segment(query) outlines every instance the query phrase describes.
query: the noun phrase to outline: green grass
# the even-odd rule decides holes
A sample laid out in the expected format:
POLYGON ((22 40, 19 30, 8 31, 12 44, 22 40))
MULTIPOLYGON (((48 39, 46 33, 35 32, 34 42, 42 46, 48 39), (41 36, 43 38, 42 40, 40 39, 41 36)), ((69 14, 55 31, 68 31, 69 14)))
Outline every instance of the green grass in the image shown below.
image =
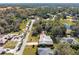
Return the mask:
POLYGON ((38 34, 37 36, 32 36, 31 32, 29 36, 28 42, 38 42, 39 38, 38 34))
POLYGON ((17 43, 18 42, 10 41, 9 41, 2 47, 7 48, 11 48, 11 49, 15 48, 15 47, 17 43))
POLYGON ((33 49, 32 46, 26 46, 24 50, 23 55, 35 55, 36 53, 37 47, 36 45, 33 49))
POLYGON ((62 24, 63 22, 63 24, 66 23, 70 25, 75 25, 75 23, 66 19, 64 20, 60 20, 62 24))

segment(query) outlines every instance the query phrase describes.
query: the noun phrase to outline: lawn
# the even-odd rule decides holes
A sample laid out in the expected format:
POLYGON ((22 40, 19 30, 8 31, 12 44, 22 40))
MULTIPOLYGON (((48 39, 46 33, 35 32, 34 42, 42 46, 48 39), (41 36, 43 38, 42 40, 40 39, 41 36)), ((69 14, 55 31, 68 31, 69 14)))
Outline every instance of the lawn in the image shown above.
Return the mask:
POLYGON ((28 42, 38 42, 39 38, 39 36, 32 36, 31 32, 29 36, 28 42))
POLYGON ((23 55, 35 55, 36 53, 37 47, 36 45, 33 49, 32 46, 26 46, 24 50, 23 55))
POLYGON ((65 24, 63 23, 66 23, 70 25, 75 25, 75 23, 66 19, 62 20, 61 21, 60 19, 61 23, 65 24))
POLYGON ((15 48, 15 47, 17 43, 18 42, 10 41, 9 41, 2 47, 6 48, 10 48, 11 49, 15 48))

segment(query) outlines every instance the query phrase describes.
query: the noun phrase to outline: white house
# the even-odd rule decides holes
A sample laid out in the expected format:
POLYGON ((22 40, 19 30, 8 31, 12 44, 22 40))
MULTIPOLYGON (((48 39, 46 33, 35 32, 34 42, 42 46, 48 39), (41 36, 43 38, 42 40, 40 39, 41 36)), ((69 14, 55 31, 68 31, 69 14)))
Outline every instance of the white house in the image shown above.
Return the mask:
POLYGON ((43 30, 42 33, 40 35, 39 44, 43 44, 52 45, 53 43, 52 38, 51 40, 50 36, 47 36, 44 32, 43 30))

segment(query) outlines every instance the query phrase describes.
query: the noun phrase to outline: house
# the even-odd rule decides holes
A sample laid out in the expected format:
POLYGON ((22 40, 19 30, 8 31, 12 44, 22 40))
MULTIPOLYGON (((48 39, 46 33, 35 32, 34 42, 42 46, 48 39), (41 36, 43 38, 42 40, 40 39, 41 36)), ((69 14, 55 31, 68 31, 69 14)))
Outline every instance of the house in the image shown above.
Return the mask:
POLYGON ((63 37, 60 42, 62 43, 66 43, 64 42, 71 44, 78 44, 78 42, 74 39, 76 38, 74 38, 69 35, 67 37, 63 37))
POLYGON ((51 36, 47 36, 43 30, 42 33, 40 35, 39 44, 44 44, 49 45, 53 45, 53 42, 51 38, 49 37, 51 36))
POLYGON ((49 48, 38 48, 38 55, 54 55, 53 50, 49 48))
POLYGON ((50 15, 46 15, 48 14, 44 15, 46 14, 42 15, 41 15, 43 19, 47 19, 50 18, 50 15))
POLYGON ((49 37, 51 36, 47 36, 43 30, 40 35, 40 37, 38 45, 37 54, 40 55, 53 55, 54 54, 52 50, 53 44, 53 42, 51 38, 49 37))
POLYGON ((76 26, 71 26, 71 30, 74 31, 73 36, 75 37, 79 37, 79 26, 74 25, 76 26))

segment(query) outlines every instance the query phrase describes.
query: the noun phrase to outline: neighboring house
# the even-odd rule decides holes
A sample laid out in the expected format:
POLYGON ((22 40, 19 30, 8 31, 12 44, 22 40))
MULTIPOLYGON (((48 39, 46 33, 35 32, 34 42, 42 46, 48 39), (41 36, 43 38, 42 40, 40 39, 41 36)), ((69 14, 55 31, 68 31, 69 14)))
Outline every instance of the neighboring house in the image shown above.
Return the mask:
POLYGON ((77 16, 73 16, 72 21, 74 22, 78 21, 77 16))
POLYGON ((74 31, 73 34, 74 37, 79 37, 79 26, 74 25, 76 26, 71 26, 71 30, 74 31))
POLYGON ((78 44, 78 43, 75 39, 75 38, 69 36, 67 37, 62 38, 60 42, 62 43, 66 42, 67 43, 74 44, 78 44))

